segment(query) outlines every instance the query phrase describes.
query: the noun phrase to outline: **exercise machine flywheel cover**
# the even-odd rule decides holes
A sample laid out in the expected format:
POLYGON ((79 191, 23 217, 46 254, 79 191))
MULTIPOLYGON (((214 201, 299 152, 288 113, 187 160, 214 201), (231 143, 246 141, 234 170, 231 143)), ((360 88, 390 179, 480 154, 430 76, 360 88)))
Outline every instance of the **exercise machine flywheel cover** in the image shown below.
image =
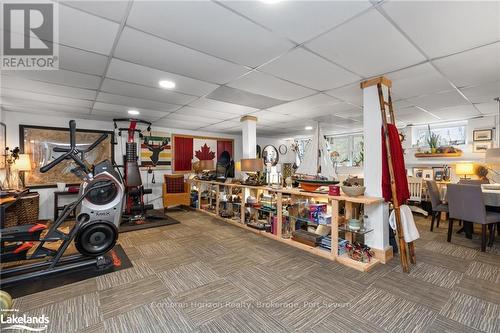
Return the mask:
POLYGON ((80 253, 87 256, 95 257, 100 256, 106 253, 114 247, 118 238, 118 229, 113 223, 105 221, 91 221, 91 222, 84 224, 78 232, 75 238, 75 246, 80 253))

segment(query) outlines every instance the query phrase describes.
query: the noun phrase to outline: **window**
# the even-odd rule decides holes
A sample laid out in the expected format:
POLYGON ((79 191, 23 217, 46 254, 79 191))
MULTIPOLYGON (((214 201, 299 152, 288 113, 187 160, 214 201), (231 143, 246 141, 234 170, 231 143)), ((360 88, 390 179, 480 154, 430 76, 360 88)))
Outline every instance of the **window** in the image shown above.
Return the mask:
MULTIPOLYGON (((466 126, 462 124, 450 126, 449 125, 435 126, 430 126, 431 131, 439 136, 438 146, 449 146, 464 145, 466 142, 466 126)), ((415 144, 418 147, 428 147, 427 139, 429 130, 427 126, 426 126, 416 128, 415 136, 416 140, 415 144)))
POLYGON ((310 139, 297 139, 296 141, 295 139, 296 149, 295 147, 296 153, 296 160, 295 162, 298 168, 303 158, 307 144, 312 140, 310 139))
MULTIPOLYGON (((335 137, 333 136, 327 136, 327 140, 330 145, 330 151, 339 153, 336 159, 338 166, 360 166, 363 164, 364 156, 364 152, 363 137, 360 133, 356 135, 340 136, 335 137)), ((335 161, 335 156, 331 158, 335 161)))

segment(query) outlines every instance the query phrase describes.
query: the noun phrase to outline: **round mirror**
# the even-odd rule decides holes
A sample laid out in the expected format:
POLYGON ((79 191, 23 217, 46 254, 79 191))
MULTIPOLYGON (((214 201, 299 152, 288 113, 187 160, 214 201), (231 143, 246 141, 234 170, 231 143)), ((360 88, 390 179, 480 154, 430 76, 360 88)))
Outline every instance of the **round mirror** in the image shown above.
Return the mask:
POLYGON ((278 163, 279 159, 279 153, 276 147, 275 147, 271 145, 268 145, 263 148, 262 153, 262 157, 264 161, 264 165, 269 163, 273 166, 274 166, 278 163))

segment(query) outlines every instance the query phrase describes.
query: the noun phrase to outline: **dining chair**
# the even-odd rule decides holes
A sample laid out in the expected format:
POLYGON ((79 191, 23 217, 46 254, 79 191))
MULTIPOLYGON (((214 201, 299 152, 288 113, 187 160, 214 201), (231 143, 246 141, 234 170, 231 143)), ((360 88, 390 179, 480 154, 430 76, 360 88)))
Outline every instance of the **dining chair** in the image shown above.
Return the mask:
POLYGON ((447 195, 449 210, 449 224, 447 241, 451 243, 451 239, 454 220, 461 220, 473 223, 481 224, 482 229, 481 240, 481 252, 485 252, 486 246, 486 233, 487 225, 491 225, 490 230, 489 246, 493 245, 495 227, 496 223, 500 222, 500 213, 487 211, 484 202, 483 194, 480 186, 475 185, 455 184, 448 184, 447 195))
POLYGON ((441 197, 439 189, 436 181, 432 180, 427 180, 426 183, 429 194, 431 201, 432 210, 431 217, 431 222, 430 231, 433 231, 435 221, 437 220, 437 228, 439 228, 440 216, 442 212, 448 213, 449 209, 448 204, 442 202, 440 198, 441 197))
POLYGON ((410 196, 408 200, 409 203, 413 203, 408 205, 411 211, 414 212, 419 213, 427 217, 429 212, 421 208, 422 197, 423 187, 423 178, 419 177, 414 177, 408 176, 407 179, 410 196))

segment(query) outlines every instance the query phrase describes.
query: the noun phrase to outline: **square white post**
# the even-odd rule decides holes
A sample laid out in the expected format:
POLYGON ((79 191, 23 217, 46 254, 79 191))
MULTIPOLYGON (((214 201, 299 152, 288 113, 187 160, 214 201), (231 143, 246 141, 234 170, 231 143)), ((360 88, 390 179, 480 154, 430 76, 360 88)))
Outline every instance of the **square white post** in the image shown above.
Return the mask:
MULTIPOLYGON (((367 82, 362 84, 363 90, 364 155, 364 184, 366 188, 365 196, 382 197, 382 117, 377 87, 376 82, 370 86, 367 82)), ((392 249, 389 244, 388 204, 384 203, 365 205, 365 215, 369 216, 365 227, 368 229, 373 229, 373 231, 365 235, 365 243, 373 249, 377 257, 384 262, 392 256, 392 249)))

